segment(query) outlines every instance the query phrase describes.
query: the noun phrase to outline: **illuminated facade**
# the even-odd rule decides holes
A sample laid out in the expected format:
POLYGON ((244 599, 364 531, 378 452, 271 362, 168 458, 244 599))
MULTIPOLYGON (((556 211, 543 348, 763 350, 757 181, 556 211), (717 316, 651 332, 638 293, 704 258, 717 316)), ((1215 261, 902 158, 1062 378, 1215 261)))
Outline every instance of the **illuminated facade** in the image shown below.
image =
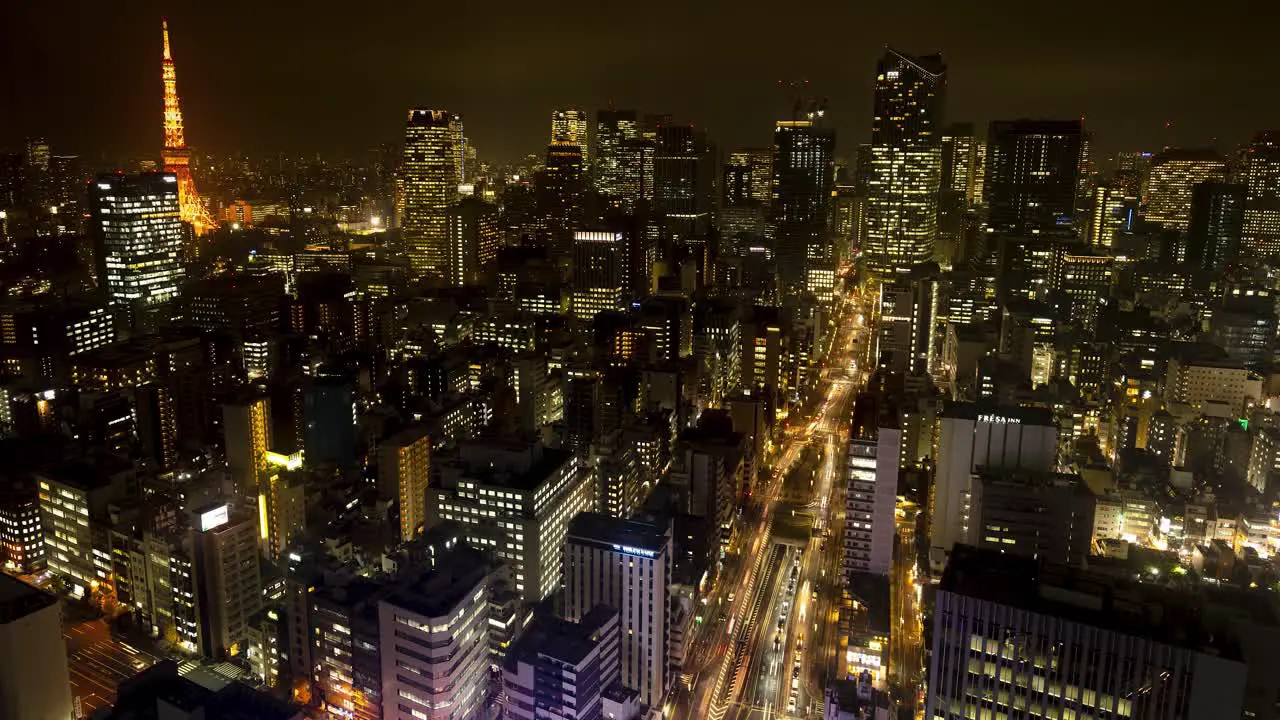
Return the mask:
POLYGON ((216 224, 197 193, 190 170, 190 152, 186 146, 182 114, 176 89, 176 69, 171 55, 167 19, 162 19, 163 45, 162 74, 164 89, 164 147, 162 156, 164 171, 176 177, 178 203, 182 222, 190 223, 197 235, 202 235, 214 229, 216 224))
POLYGON ((593 186, 597 192, 610 198, 619 199, 624 195, 626 187, 626 163, 623 155, 627 145, 638 137, 637 113, 633 110, 609 110, 597 110, 595 141, 595 165, 593 169, 593 186))
POLYGON ((491 592, 490 568, 482 552, 464 546, 451 549, 436 559, 430 572, 399 587, 378 603, 378 620, 383 687, 382 720, 457 720, 480 717, 486 699, 489 675, 489 604, 491 592))
POLYGON ((465 144, 461 117, 448 111, 414 108, 409 110, 400 179, 404 193, 404 210, 401 223, 411 272, 416 277, 432 274, 444 276, 449 268, 447 218, 447 210, 458 198, 458 187, 462 180, 462 160, 465 144))
POLYGON ((1093 202, 1088 229, 1088 244, 1099 250, 1110 250, 1121 235, 1131 229, 1137 206, 1137 196, 1118 185, 1100 185, 1093 190, 1093 202))
POLYGON ((32 486, 20 485, 0 490, 0 544, 5 568, 24 573, 35 572, 45 566, 44 541, 38 492, 32 486))
POLYGON ((1104 573, 1031 560, 992 550, 962 546, 938 586, 931 636, 925 718, 940 720, 990 716, 1064 718, 1104 717, 1149 719, 1247 716, 1244 710, 1247 667, 1231 649, 1239 639, 1205 628, 1190 605, 1177 619, 1142 613, 1146 607, 1185 607, 1175 590, 1154 583, 1120 582, 1104 573), (1165 642, 1176 633, 1179 642, 1165 642))
POLYGON ((1269 257, 1280 254, 1280 131, 1268 131, 1257 135, 1248 148, 1245 172, 1245 182, 1248 194, 1244 222, 1243 250, 1254 256, 1269 257))
POLYGON ((594 502, 591 479, 570 452, 545 448, 540 443, 496 442, 464 442, 455 457, 434 460, 440 469, 441 487, 428 487, 428 522, 432 524, 452 520, 467 526, 467 541, 479 547, 494 547, 494 533, 501 537, 495 549, 498 557, 511 566, 516 589, 527 602, 539 602, 561 585, 562 549, 569 519, 591 508, 594 502))
POLYGON ((427 523, 426 512, 426 497, 430 471, 431 439, 425 429, 409 428, 389 438, 378 447, 378 482, 380 493, 385 497, 397 497, 400 525, 400 539, 406 542, 413 539, 427 523))
POLYGON ((582 155, 583 167, 590 167, 590 150, 588 136, 589 119, 586 111, 575 109, 559 109, 552 112, 551 143, 566 143, 579 146, 582 155))
POLYGON ((940 55, 913 57, 889 49, 879 62, 875 86, 873 130, 868 162, 866 236, 863 254, 869 267, 880 272, 904 271, 932 258, 937 231, 937 195, 940 187, 942 166, 939 127, 946 82, 946 68, 940 55))
POLYGON ((474 197, 463 199, 447 210, 447 234, 449 255, 448 270, 449 283, 456 286, 477 285, 481 283, 483 270, 496 258, 502 237, 497 206, 474 197))
POLYGON ((949 126, 942 134, 940 140, 942 151, 942 171, 941 190, 948 191, 963 199, 963 205, 967 210, 983 202, 986 144, 974 132, 972 124, 962 124, 956 123, 949 126))
POLYGON ((672 567, 672 539, 670 529, 653 523, 615 518, 595 513, 583 513, 572 519, 564 545, 565 618, 572 622, 579 622, 599 604, 617 609, 622 632, 619 650, 623 685, 638 690, 641 702, 655 708, 662 704, 668 684, 668 671, 670 620, 668 616, 672 567))
POLYGON ((234 512, 224 504, 203 508, 194 512, 189 533, 199 634, 199 651, 208 658, 221 659, 238 655, 247 649, 251 618, 261 609, 263 599, 259 560, 259 526, 252 514, 234 512))
POLYGON ((99 282, 105 287, 111 303, 137 313, 145 312, 176 298, 185 272, 181 259, 183 234, 180 217, 179 181, 175 175, 167 173, 142 173, 137 175, 103 174, 90 184, 92 228, 99 282))
POLYGON ((776 237, 778 278, 787 287, 796 287, 817 295, 830 294, 834 272, 834 245, 828 234, 828 213, 834 181, 835 130, 821 126, 825 108, 815 104, 802 119, 779 121, 775 124, 772 190, 774 219, 777 224, 776 237))
POLYGON ((895 507, 901 430, 895 427, 870 427, 866 437, 852 437, 848 445, 846 508, 843 532, 842 575, 847 581, 856 573, 871 573, 887 577, 890 571, 895 530, 895 507))
POLYGON ((573 288, 572 304, 573 314, 581 320, 589 321, 602 311, 621 309, 623 301, 623 294, 628 275, 627 250, 622 233, 599 231, 577 231, 574 240, 573 288))
POLYGON ((1147 183, 1145 219, 1169 229, 1186 230, 1189 224, 1193 187, 1201 182, 1225 182, 1226 163, 1216 151, 1199 149, 1178 149, 1174 148, 1160 153, 1154 157, 1147 183))
POLYGON ((223 424, 227 465, 237 492, 242 497, 258 502, 259 493, 267 486, 271 472, 268 457, 271 441, 270 405, 267 396, 257 396, 233 400, 223 405, 223 424))

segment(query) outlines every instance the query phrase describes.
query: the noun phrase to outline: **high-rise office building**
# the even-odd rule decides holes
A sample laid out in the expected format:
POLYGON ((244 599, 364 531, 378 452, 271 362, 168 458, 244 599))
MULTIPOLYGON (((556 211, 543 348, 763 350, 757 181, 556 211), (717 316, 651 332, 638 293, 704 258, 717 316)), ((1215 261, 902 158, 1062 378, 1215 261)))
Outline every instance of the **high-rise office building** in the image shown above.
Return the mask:
POLYGON ((710 230, 714 205, 715 158, 706 130, 688 125, 664 125, 658 128, 653 161, 653 210, 661 238, 674 243, 705 239, 710 230))
POLYGON ((1247 149, 1244 180, 1248 193, 1245 213, 1243 250, 1254 256, 1269 257, 1280 254, 1280 129, 1258 133, 1247 149))
POLYGON ((404 211, 401 223, 411 272, 418 277, 429 274, 444 275, 448 268, 447 209, 458 199, 458 187, 462 180, 462 158, 465 144, 461 117, 448 111, 414 108, 409 110, 400 179, 404 197, 404 211))
MULTIPOLYGON (((1244 247, 1243 236, 1248 220, 1248 186, 1221 182, 1203 182, 1193 186, 1185 249, 1180 260, 1196 268, 1217 269, 1235 261, 1244 247)), ((1263 247, 1247 247, 1251 256, 1268 253, 1263 247)))
POLYGON ((259 560, 261 523, 249 514, 233 510, 224 502, 192 510, 190 519, 189 544, 191 553, 199 635, 199 650, 206 657, 220 659, 238 655, 246 649, 251 617, 260 610, 263 600, 259 560))
POLYGON ((1145 206, 1145 220, 1169 229, 1184 230, 1188 227, 1193 188, 1201 182, 1224 182, 1227 170, 1225 161, 1220 154, 1211 149, 1193 149, 1171 148, 1156 155, 1152 160, 1146 187, 1145 206))
POLYGON ((593 496, 590 478, 569 451, 545 448, 539 443, 487 441, 463 441, 454 454, 432 458, 439 471, 440 486, 427 487, 427 527, 451 520, 464 525, 469 541, 478 546, 495 546, 499 555, 511 566, 516 589, 527 602, 538 602, 559 587, 562 575, 562 547, 570 518, 592 506, 593 496))
POLYGON ((725 168, 723 190, 726 206, 750 204, 768 208, 773 202, 774 162, 774 148, 745 148, 729 152, 725 168))
POLYGON ((933 620, 925 717, 952 719, 981 716, 986 707, 1010 717, 1109 717, 1151 719, 1233 718, 1243 716, 1249 670, 1239 653, 1239 638, 1208 626, 1212 615, 1164 584, 1134 582, 1078 568, 1051 564, 965 545, 957 547, 939 586, 933 620))
POLYGON ((59 598, 6 575, 0 575, 0 717, 27 720, 66 720, 75 716, 71 694, 66 645, 62 635, 62 617, 59 598))
POLYGON ((498 207, 475 197, 468 197, 451 206, 447 212, 447 234, 449 251, 448 280, 454 286, 480 285, 482 281, 482 273, 496 257, 502 238, 498 207))
POLYGON ((0 487, 0 557, 6 568, 25 573, 35 573, 45 567, 44 535, 41 520, 39 493, 34 482, 18 481, 0 487))
POLYGON ((573 518, 565 539, 564 554, 565 616, 572 621, 580 621, 601 603, 619 611, 620 648, 622 684, 639 692, 641 701, 651 707, 661 706, 668 685, 670 576, 672 571, 672 537, 670 528, 645 522, 620 519, 594 513, 582 513, 573 518))
POLYGON ((878 308, 879 321, 876 342, 877 366, 894 372, 924 375, 932 370, 935 356, 934 329, 938 311, 939 268, 936 263, 928 262, 886 278, 880 285, 878 308))
POLYGON ((986 143, 976 134, 972 123, 951 123, 941 132, 940 141, 942 153, 940 191, 950 193, 960 200, 964 209, 969 209, 983 202, 986 143))
POLYGON ((582 218, 585 183, 585 166, 581 147, 572 143, 560 142, 548 146, 543 169, 537 179, 537 204, 540 221, 548 239, 548 248, 554 259, 566 263, 572 252, 573 233, 578 229, 582 218))
POLYGON ((577 109, 556 109, 552 113, 551 144, 563 143, 577 145, 581 150, 583 169, 590 167, 590 149, 588 135, 589 122, 587 112, 577 109))
POLYGON ((112 304, 125 308, 134 324, 143 316, 177 297, 185 271, 181 261, 183 234, 179 212, 177 180, 174 175, 162 173, 142 173, 137 175, 114 174, 99 175, 90 185, 91 205, 91 232, 94 239, 99 282, 104 286, 112 304))
POLYGON ((572 313, 581 320, 588 321, 600 312, 621 309, 629 278, 628 257, 629 253, 623 233, 604 231, 577 231, 574 238, 574 256, 572 282, 572 313))
POLYGON ((269 464, 266 453, 272 448, 270 400, 267 396, 254 394, 232 399, 223 405, 224 450, 231 478, 238 495, 256 501, 260 492, 269 478, 269 464))
POLYGON ((936 465, 937 469, 930 499, 930 564, 937 572, 942 570, 954 544, 968 541, 970 520, 967 505, 973 473, 979 468, 1047 472, 1053 469, 1057 446, 1057 426, 1049 409, 1028 407, 1000 407, 993 404, 953 403, 945 407, 939 418, 936 465))
POLYGON ((430 571, 397 587, 378 602, 379 653, 382 681, 382 720, 461 719, 479 717, 486 700, 489 674, 489 607, 492 590, 492 569, 484 553, 464 545, 455 547, 436 558, 430 571))
POLYGON ((383 441, 378 450, 378 482, 379 494, 386 498, 396 498, 399 512, 400 528, 400 539, 406 542, 416 537, 419 531, 427 525, 426 510, 426 498, 430 472, 430 456, 431 438, 424 427, 410 427, 383 441))
POLYGON ((1069 233, 1074 220, 1081 152, 1082 121, 1014 120, 992 122, 989 127, 984 188, 984 199, 988 209, 987 225, 988 231, 1020 235, 1061 232, 1069 233))
POLYGON ((932 259, 937 230, 937 196, 941 181, 940 125, 946 81, 946 68, 940 55, 913 57, 889 48, 879 61, 875 85, 872 139, 867 165, 868 171, 867 233, 863 253, 869 266, 879 272, 905 271, 915 265, 932 259))
POLYGON ((638 137, 634 139, 622 141, 619 152, 618 169, 620 184, 619 195, 621 199, 620 204, 624 211, 632 213, 654 199, 654 167, 657 144, 654 139, 647 137, 638 137))
POLYGON ((823 126, 824 107, 814 103, 802 118, 777 122, 774 131, 773 192, 773 215, 776 226, 777 266, 779 278, 784 285, 820 296, 829 295, 834 284, 835 259, 833 243, 828 233, 828 213, 834 181, 835 130, 823 126))
POLYGON ((1088 244, 1097 250, 1104 252, 1110 251, 1115 245, 1118 238, 1132 229, 1138 206, 1138 196, 1124 187, 1120 182, 1110 184, 1100 184, 1094 188, 1087 237, 1088 244))
POLYGON ((857 398, 848 447, 846 509, 844 527, 844 548, 841 565, 842 574, 847 580, 855 573, 870 573, 886 577, 890 572, 895 532, 895 511, 900 458, 901 431, 898 418, 875 395, 863 394, 857 398))
POLYGON ((593 186, 597 192, 609 198, 617 199, 624 195, 626 185, 624 152, 626 144, 635 140, 638 136, 637 114, 635 110, 619 110, 609 109, 597 111, 594 154, 595 162, 593 170, 593 186))

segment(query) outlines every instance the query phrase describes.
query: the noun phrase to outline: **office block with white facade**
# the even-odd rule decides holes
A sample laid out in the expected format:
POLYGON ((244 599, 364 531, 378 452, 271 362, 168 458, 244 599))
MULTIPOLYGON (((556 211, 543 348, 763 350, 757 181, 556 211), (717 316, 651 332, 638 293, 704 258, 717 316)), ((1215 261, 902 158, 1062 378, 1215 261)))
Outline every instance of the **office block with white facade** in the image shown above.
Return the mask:
POLYGON ((540 601, 560 586, 563 544, 569 520, 594 504, 591 479, 570 452, 545 447, 540 443, 492 440, 462 442, 454 453, 437 455, 434 461, 440 472, 440 486, 427 488, 427 521, 430 526, 446 521, 455 521, 465 526, 468 543, 490 549, 511 567, 516 589, 528 603, 540 601))
POLYGON ((941 571, 952 546, 958 542, 965 542, 969 535, 966 521, 972 475, 979 468, 1046 472, 1054 469, 1057 443, 1057 427, 1049 409, 1028 407, 1005 407, 984 403, 951 403, 945 407, 939 419, 935 478, 930 500, 930 563, 935 572, 941 571))
POLYGON ((466 720, 478 716, 485 701, 489 668, 488 645, 488 611, 491 568, 484 553, 461 545, 439 557, 430 571, 402 584, 380 601, 378 607, 382 685, 382 720, 466 720))
POLYGON ((601 603, 620 612, 620 648, 623 685, 638 691, 642 702, 652 707, 660 706, 667 688, 669 648, 668 610, 670 593, 669 580, 672 569, 672 534, 670 528, 652 523, 615 518, 595 513, 581 513, 571 522, 564 547, 565 617, 576 622, 601 603))

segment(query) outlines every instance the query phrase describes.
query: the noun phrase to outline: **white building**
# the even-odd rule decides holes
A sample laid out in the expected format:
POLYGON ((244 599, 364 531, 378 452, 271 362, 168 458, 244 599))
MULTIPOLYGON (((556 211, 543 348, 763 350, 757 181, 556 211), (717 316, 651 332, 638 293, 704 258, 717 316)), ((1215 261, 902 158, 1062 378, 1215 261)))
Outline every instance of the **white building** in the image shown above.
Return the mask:
POLYGON ((592 480, 568 451, 544 448, 540 443, 479 441, 462 443, 454 456, 438 456, 440 486, 427 488, 427 521, 431 526, 452 519, 467 528, 467 542, 477 547, 492 548, 512 569, 516 589, 527 602, 538 602, 560 587, 564 539, 570 519, 593 506, 592 480))
POLYGON ((1242 717, 1247 667, 1227 639, 1200 626, 1191 612, 1175 612, 1179 604, 1164 587, 1121 582, 1113 578, 1063 566, 1046 565, 995 551, 959 546, 954 550, 938 591, 933 626, 925 718, 955 720, 972 717, 1185 719, 1242 717), (1163 608, 1163 614, 1146 612, 1150 608, 1163 608))
POLYGON ((541 617, 534 620, 509 652, 503 664, 504 716, 516 720, 586 720, 600 717, 606 693, 612 688, 616 691, 619 682, 618 613, 607 606, 598 606, 576 623, 553 617, 541 617))
POLYGON ((847 483, 842 572, 846 578, 855 571, 887 576, 890 572, 895 529, 895 510, 899 469, 900 430, 896 428, 878 428, 876 440, 850 439, 847 460, 847 483))
POLYGON ((73 717, 73 705, 70 688, 66 645, 62 636, 62 622, 59 599, 9 576, 0 575, 0 717, 27 720, 66 720, 73 717))
POLYGON ((395 590, 379 602, 378 613, 382 683, 382 720, 468 720, 479 715, 485 699, 489 668, 488 647, 488 610, 491 570, 482 553, 468 548, 460 548, 442 556, 431 571, 395 590))
POLYGON ((1254 376, 1240 363, 1230 360, 1180 360, 1176 357, 1169 360, 1165 377, 1165 398, 1171 402, 1183 402, 1197 409, 1207 402, 1222 402, 1238 412, 1244 412, 1246 406, 1260 402, 1262 391, 1262 379, 1254 376))
POLYGON ((672 540, 670 528, 644 522, 625 520, 594 513, 584 513, 574 518, 564 545, 565 617, 577 622, 601 603, 620 612, 620 634, 621 676, 623 685, 639 692, 641 702, 653 707, 661 706, 668 685, 670 580, 672 569, 672 540))
POLYGON ((1050 411, 1042 408, 1018 407, 1002 407, 981 403, 955 403, 947 406, 940 417, 935 481, 930 502, 930 565, 936 573, 941 571, 952 546, 967 539, 968 503, 972 474, 980 468, 1049 472, 1055 468, 1057 429, 1050 411))

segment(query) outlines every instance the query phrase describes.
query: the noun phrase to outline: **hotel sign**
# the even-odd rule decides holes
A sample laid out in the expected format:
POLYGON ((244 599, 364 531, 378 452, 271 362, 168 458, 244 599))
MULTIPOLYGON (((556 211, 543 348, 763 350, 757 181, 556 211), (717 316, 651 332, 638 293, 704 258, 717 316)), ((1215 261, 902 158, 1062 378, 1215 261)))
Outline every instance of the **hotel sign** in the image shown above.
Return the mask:
POLYGON ((978 422, 993 424, 1021 424, 1021 420, 1017 418, 993 414, 980 414, 976 417, 978 422))

